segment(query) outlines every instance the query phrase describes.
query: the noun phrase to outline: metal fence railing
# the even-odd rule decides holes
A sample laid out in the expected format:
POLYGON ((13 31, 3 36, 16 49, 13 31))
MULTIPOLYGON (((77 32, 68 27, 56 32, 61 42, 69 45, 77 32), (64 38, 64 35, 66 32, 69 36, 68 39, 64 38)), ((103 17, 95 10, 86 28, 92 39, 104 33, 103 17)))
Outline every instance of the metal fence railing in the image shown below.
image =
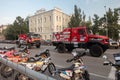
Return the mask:
POLYGON ((10 61, 4 58, 0 57, 0 61, 1 63, 6 65, 7 66, 8 66, 17 71, 24 74, 29 77, 33 79, 34 80, 57 80, 49 76, 45 75, 41 73, 39 73, 35 71, 25 67, 16 63, 10 61))

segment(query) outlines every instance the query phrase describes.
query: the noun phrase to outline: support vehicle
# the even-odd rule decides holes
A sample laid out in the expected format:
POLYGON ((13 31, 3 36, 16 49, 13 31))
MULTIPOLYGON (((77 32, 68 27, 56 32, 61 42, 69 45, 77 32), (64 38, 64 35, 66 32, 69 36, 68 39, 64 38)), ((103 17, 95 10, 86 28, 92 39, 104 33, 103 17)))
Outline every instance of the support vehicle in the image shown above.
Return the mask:
POLYGON ((29 49, 30 48, 32 47, 30 46, 37 46, 35 47, 40 48, 41 44, 41 38, 40 34, 30 33, 26 34, 20 34, 18 40, 16 42, 18 48, 22 46, 23 45, 27 45, 29 49))
POLYGON ((82 27, 67 28, 66 28, 61 32, 57 32, 53 33, 53 37, 52 42, 54 46, 56 46, 57 51, 60 53, 64 53, 66 50, 71 52, 72 50, 76 48, 80 48, 89 49, 91 55, 95 57, 98 57, 102 55, 109 47, 109 38, 107 36, 95 35, 90 32, 92 31, 88 31, 86 27, 84 27, 80 26, 82 27))

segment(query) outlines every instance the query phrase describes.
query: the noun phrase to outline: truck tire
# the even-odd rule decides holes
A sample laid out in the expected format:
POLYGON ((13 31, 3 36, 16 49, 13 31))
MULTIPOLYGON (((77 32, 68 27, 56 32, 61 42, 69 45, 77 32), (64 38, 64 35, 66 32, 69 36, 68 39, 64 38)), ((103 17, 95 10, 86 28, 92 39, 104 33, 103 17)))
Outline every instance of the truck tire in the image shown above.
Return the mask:
POLYGON ((64 53, 65 52, 65 48, 64 44, 59 44, 57 48, 57 51, 60 53, 64 53))
POLYGON ((101 46, 97 45, 92 45, 90 49, 90 54, 94 57, 99 57, 103 54, 103 50, 101 46))
POLYGON ((40 43, 36 45, 36 48, 40 48, 41 44, 40 43))

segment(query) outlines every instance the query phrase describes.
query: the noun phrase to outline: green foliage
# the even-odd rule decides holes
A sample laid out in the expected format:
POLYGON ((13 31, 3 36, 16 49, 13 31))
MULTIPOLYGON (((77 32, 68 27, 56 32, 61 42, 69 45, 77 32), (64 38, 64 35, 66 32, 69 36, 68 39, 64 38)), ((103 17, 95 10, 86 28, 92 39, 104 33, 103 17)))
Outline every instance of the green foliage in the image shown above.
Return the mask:
POLYGON ((118 30, 120 29, 120 26, 118 24, 118 17, 119 19, 117 10, 113 9, 115 10, 113 11, 109 8, 108 12, 107 13, 107 21, 108 35, 109 37, 116 40, 119 38, 119 34, 118 36, 119 32, 118 30))
POLYGON ((113 9, 115 10, 113 12, 109 7, 109 9, 103 17, 99 18, 99 16, 95 14, 93 20, 94 25, 92 27, 94 33, 98 33, 98 31, 100 35, 107 35, 108 33, 108 37, 113 38, 111 39, 117 40, 119 37, 118 33, 119 35, 120 25, 118 25, 118 17, 119 19, 118 15, 119 17, 117 9, 113 9))
POLYGON ((80 24, 82 20, 81 9, 79 8, 77 8, 76 4, 74 7, 74 13, 71 17, 69 24, 68 22, 69 27, 76 27, 80 26, 80 24))
POLYGON ((98 33, 99 31, 100 22, 98 21, 100 20, 98 15, 96 14, 94 14, 93 22, 94 24, 92 28, 94 34, 98 33))
POLYGON ((4 35, 6 38, 6 39, 10 40, 14 40, 18 38, 18 35, 24 33, 28 33, 28 20, 25 20, 19 16, 17 17, 16 18, 16 19, 13 24, 8 26, 6 30, 4 31, 4 35))
POLYGON ((68 22, 69 27, 75 27, 82 26, 86 26, 90 29, 92 24, 91 20, 90 16, 88 21, 85 21, 86 16, 84 12, 84 10, 81 14, 81 9, 79 8, 77 8, 76 4, 74 7, 74 13, 71 17, 69 24, 68 22))

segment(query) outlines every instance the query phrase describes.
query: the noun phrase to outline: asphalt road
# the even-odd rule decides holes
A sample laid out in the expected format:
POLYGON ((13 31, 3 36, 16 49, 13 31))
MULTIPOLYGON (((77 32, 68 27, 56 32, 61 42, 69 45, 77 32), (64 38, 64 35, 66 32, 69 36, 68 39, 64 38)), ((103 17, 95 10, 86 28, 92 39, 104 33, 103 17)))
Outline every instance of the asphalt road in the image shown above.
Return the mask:
MULTIPOLYGON (((90 75, 90 79, 93 80, 114 80, 115 77, 114 76, 115 69, 113 67, 109 66, 103 66, 103 61, 105 60, 101 57, 98 57, 100 58, 90 56, 90 55, 88 52, 83 58, 84 64, 86 65, 90 75)), ((42 46, 40 47, 42 48, 38 49, 34 47, 31 49, 30 48, 31 56, 35 56, 34 55, 39 53, 46 49, 49 49, 51 54, 52 60, 52 61, 56 66, 58 68, 63 68, 68 67, 73 63, 66 63, 66 60, 70 58, 72 58, 72 57, 71 53, 61 53, 63 54, 58 53, 55 49, 55 47, 51 46, 42 46)), ((120 52, 120 49, 108 49, 104 54, 108 56, 108 58, 112 61, 114 61, 112 54, 120 52)), ((16 45, 12 44, 2 44, 1 42, 0 47, 5 46, 9 46, 7 47, 14 46, 16 45)), ((14 76, 14 74, 12 77, 7 79, 3 78, 0 76, 0 80, 13 80, 14 76)), ((54 77, 58 79, 56 80, 64 80, 58 77, 54 77)), ((80 51, 82 50, 83 51, 82 49, 76 49, 80 51)), ((46 75, 50 75, 46 72, 45 73, 46 75)))

